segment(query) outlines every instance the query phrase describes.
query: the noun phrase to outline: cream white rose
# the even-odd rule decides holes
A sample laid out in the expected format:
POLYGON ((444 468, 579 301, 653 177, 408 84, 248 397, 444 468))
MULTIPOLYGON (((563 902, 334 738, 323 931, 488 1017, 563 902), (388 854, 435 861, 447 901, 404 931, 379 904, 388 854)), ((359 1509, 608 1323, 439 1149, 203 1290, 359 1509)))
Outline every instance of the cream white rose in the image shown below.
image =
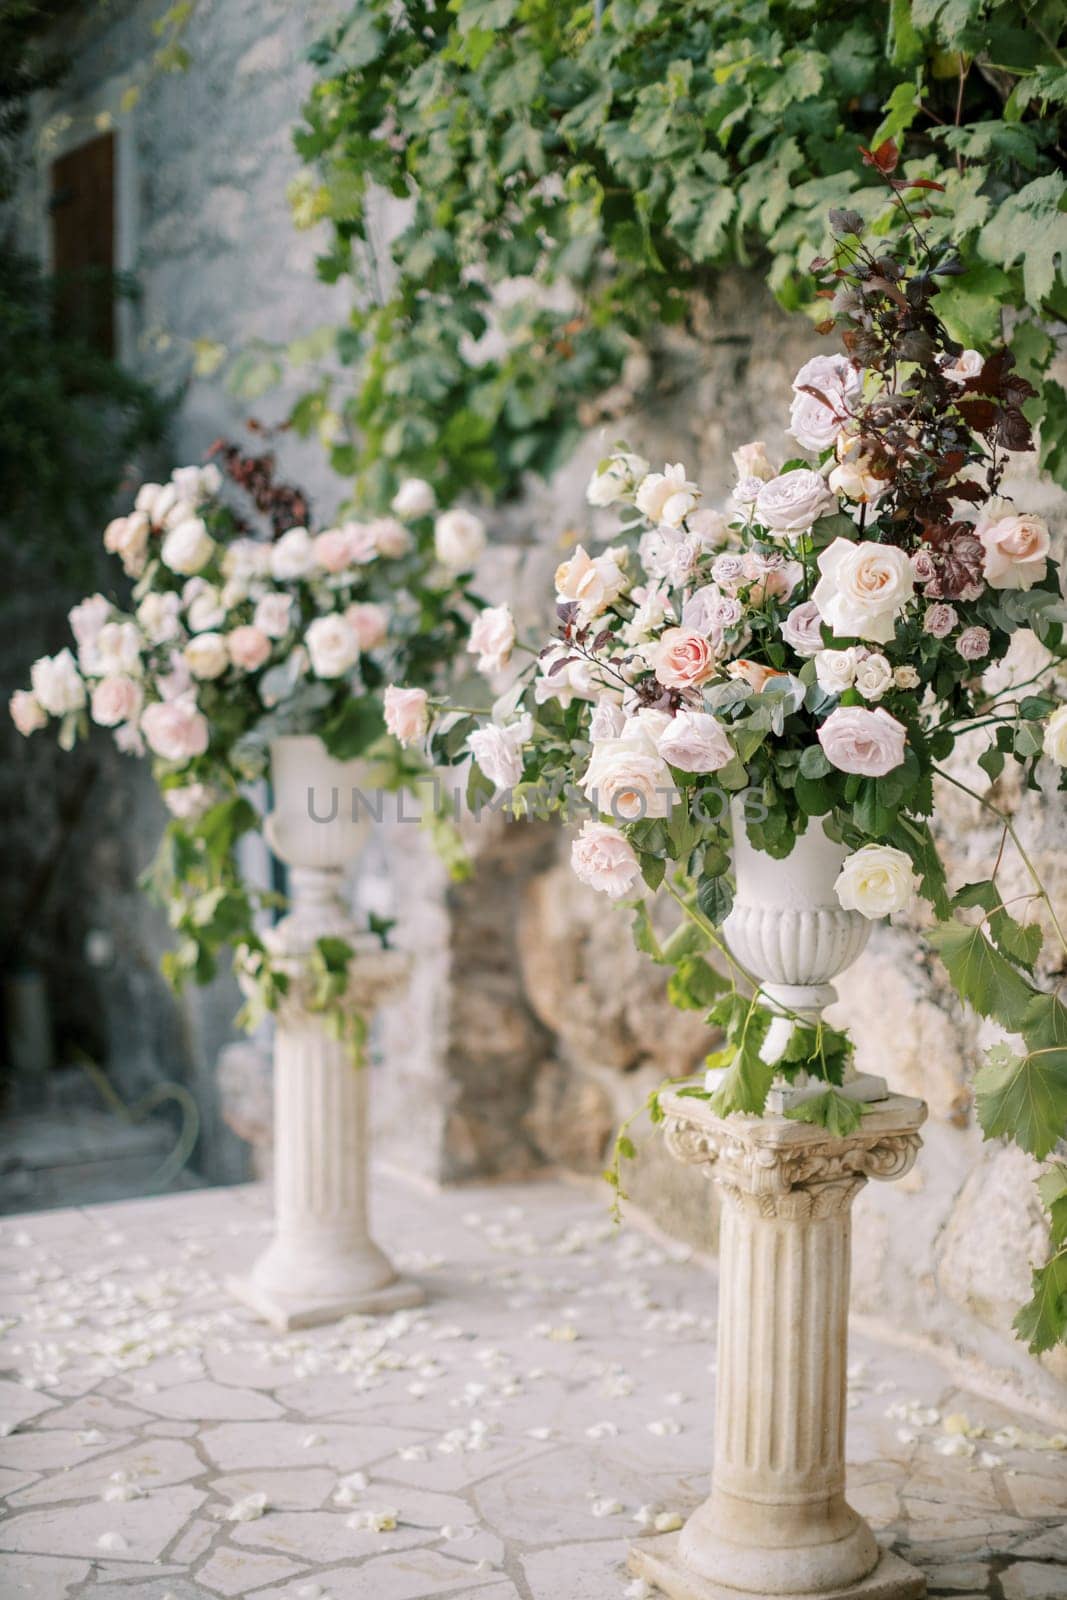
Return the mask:
POLYGON ((807 532, 819 517, 838 508, 820 473, 806 468, 795 468, 762 484, 755 498, 755 520, 772 532, 786 535, 807 532))
POLYGON ((637 484, 649 473, 649 463, 638 455, 625 452, 617 452, 601 463, 591 476, 586 491, 587 502, 594 507, 606 507, 619 502, 632 502, 637 484))
POLYGON ((114 519, 106 526, 103 540, 105 549, 110 553, 118 555, 127 574, 133 577, 140 577, 145 569, 150 527, 149 517, 144 512, 136 511, 128 516, 114 519))
POLYGON ((122 674, 130 676, 141 676, 143 669, 141 654, 142 638, 140 631, 133 621, 107 623, 101 628, 89 650, 92 662, 91 670, 94 675, 122 674))
POLYGON ((198 573, 211 559, 215 545, 202 518, 192 517, 175 525, 165 535, 160 551, 161 559, 166 567, 177 574, 189 576, 198 573))
POLYGON ((399 517, 418 518, 431 514, 436 506, 436 497, 432 486, 423 479, 411 477, 402 481, 391 502, 391 508, 399 517))
POLYGON ((958 356, 951 360, 942 359, 941 371, 944 377, 954 384, 962 385, 981 373, 985 360, 979 351, 972 349, 965 349, 958 356))
POLYGON ((86 702, 85 685, 70 650, 65 648, 54 656, 41 658, 31 666, 31 684, 34 697, 45 712, 53 716, 63 716, 82 709, 86 702))
POLYGON ((506 727, 490 724, 468 736, 467 746, 481 770, 499 792, 513 788, 521 781, 523 765, 521 751, 532 735, 534 721, 528 713, 506 727))
POLYGON ((384 517, 375 519, 368 525, 371 538, 378 554, 388 559, 400 558, 410 552, 414 545, 413 534, 396 518, 384 517))
POLYGON ((831 447, 842 425, 850 416, 850 402, 861 393, 861 380, 851 362, 842 355, 820 355, 811 359, 802 366, 793 381, 794 392, 790 414, 790 431, 804 449, 820 452, 831 447), (817 394, 808 393, 804 390, 816 390, 817 394))
POLYGON ((847 456, 832 469, 827 480, 830 491, 857 504, 870 504, 877 500, 889 487, 889 480, 874 473, 870 457, 858 454, 847 456))
POLYGON ((15 690, 8 702, 9 713, 18 732, 26 737, 47 725, 48 716, 34 694, 28 690, 15 690))
POLYGON ((300 526, 287 530, 270 548, 270 571, 275 580, 281 582, 295 581, 308 576, 316 565, 314 542, 307 528, 300 526))
POLYGON ((667 464, 663 473, 647 473, 641 480, 635 492, 635 505, 650 521, 678 528, 690 510, 694 509, 700 497, 699 486, 686 478, 685 468, 682 463, 667 464))
POLYGON ((466 648, 468 652, 478 656, 477 670, 485 675, 501 671, 509 663, 516 638, 515 622, 509 606, 503 604, 495 607, 488 607, 479 614, 472 626, 466 648))
POLYGON ((554 698, 565 710, 575 699, 596 700, 604 687, 592 663, 581 657, 572 660, 558 670, 552 670, 560 656, 568 653, 566 646, 560 645, 539 660, 539 673, 534 685, 535 704, 541 705, 554 698))
POLYGON ((437 558, 443 566, 453 572, 470 571, 475 567, 486 547, 487 540, 484 522, 473 513, 460 507, 439 515, 434 524, 434 545, 437 558))
POLYGON ((183 499, 176 485, 172 482, 164 485, 148 482, 140 487, 135 498, 135 511, 145 514, 153 526, 161 527, 168 515, 183 499))
POLYGON ((171 475, 171 480, 179 498, 196 506, 206 499, 218 493, 222 485, 222 475, 217 465, 212 462, 203 466, 193 465, 176 468, 171 475))
POLYGON ((1067 704, 1052 713, 1045 727, 1043 742, 1043 750, 1046 756, 1061 766, 1067 766, 1067 704))
POLYGON ((764 440, 749 442, 732 452, 732 459, 737 477, 741 480, 756 478, 762 481, 768 481, 777 475, 777 470, 769 460, 764 440))
POLYGON ((68 614, 68 620, 76 641, 80 647, 94 643, 111 613, 111 602, 102 594, 95 594, 74 606, 68 614))
POLYGON ((715 717, 706 713, 681 710, 671 719, 658 741, 658 752, 669 765, 680 770, 696 773, 713 772, 725 766, 733 759, 734 751, 721 724, 715 717))
POLYGON ((226 617, 226 608, 219 588, 199 578, 192 578, 184 586, 182 597, 189 629, 194 633, 215 630, 221 627, 226 617))
POLYGON ((613 900, 620 900, 630 895, 641 876, 638 859, 628 840, 616 829, 597 821, 588 820, 572 844, 571 861, 574 872, 582 883, 609 896, 613 900))
POLYGON ((199 680, 212 680, 222 675, 230 664, 230 658, 226 640, 220 633, 208 631, 194 636, 185 647, 182 653, 184 661, 193 677, 199 680))
POLYGON ((854 684, 859 693, 868 701, 876 703, 894 683, 893 669, 885 656, 877 652, 865 652, 857 663, 855 671, 854 684))
POLYGON ((861 848, 846 859, 834 886, 838 900, 843 909, 860 912, 866 918, 874 920, 908 909, 914 901, 917 885, 911 860, 905 852, 888 846, 872 843, 861 848))
POLYGON ((272 593, 263 596, 257 603, 253 618, 254 625, 273 639, 282 639, 293 625, 294 600, 292 596, 287 594, 272 593))
POLYGON ((557 568, 555 575, 556 594, 559 600, 578 602, 584 618, 590 618, 600 614, 625 590, 627 580, 620 564, 625 554, 614 546, 593 559, 580 544, 572 557, 557 568))
POLYGON ((403 745, 407 746, 421 739, 427 732, 429 725, 429 705, 427 692, 420 688, 405 688, 390 684, 385 691, 383 699, 384 716, 387 730, 403 745))
POLYGON ((176 592, 153 592, 146 595, 137 607, 136 616, 138 624, 149 643, 156 645, 176 639, 181 632, 180 612, 181 598, 176 592))
POLYGON ((822 649, 815 655, 815 667, 816 679, 820 687, 829 694, 840 694, 853 686, 860 652, 855 646, 844 650, 822 649))
POLYGON ((990 586, 998 590, 1012 589, 1027 590, 1045 578, 1051 540, 1047 523, 1039 516, 1027 514, 991 515, 989 506, 976 525, 975 532, 984 549, 983 573, 990 586))
POLYGON ((596 743, 582 786, 585 796, 602 812, 609 813, 621 822, 670 816, 673 804, 674 787, 670 772, 662 757, 643 748, 643 742, 629 739, 624 731, 622 738, 596 743))
POLYGON ((359 645, 355 630, 344 616, 335 614, 317 618, 310 623, 304 637, 312 670, 319 678, 330 679, 341 677, 355 665, 359 656, 359 645))
POLYGON ((823 618, 836 635, 855 637, 879 643, 887 643, 893 638, 895 619, 908 603, 914 591, 914 572, 907 554, 900 547, 837 538, 817 557, 821 576, 812 596, 823 618))

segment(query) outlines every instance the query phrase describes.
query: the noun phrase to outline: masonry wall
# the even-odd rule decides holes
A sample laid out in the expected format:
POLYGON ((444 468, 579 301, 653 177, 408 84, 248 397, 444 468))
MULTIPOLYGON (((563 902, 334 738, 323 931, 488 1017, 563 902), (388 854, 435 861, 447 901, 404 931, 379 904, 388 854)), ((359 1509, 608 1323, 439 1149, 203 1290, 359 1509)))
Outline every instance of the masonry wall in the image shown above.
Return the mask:
MULTIPOLYGON (((531 1172, 553 1164, 591 1175, 601 1168, 615 1128, 663 1078, 697 1067, 711 1042, 699 1019, 668 1008, 660 974, 633 951, 625 917, 574 882, 552 828, 470 826, 474 878, 453 886, 416 828, 387 828, 369 853, 359 894, 399 918, 401 939, 417 954, 411 998, 384 1018, 378 1036, 377 1107, 384 1158, 435 1183, 531 1172)), ((195 64, 186 74, 149 83, 134 113, 120 121, 126 245, 144 297, 125 333, 131 361, 166 384, 185 383, 193 342, 207 338, 235 349, 258 337, 285 339, 341 314, 345 293, 315 283, 314 236, 293 231, 283 191, 296 169, 288 135, 308 81, 302 52, 336 7, 279 0, 201 0, 191 41, 195 64)), ((1042 1249, 1043 1232, 1025 1156, 980 1143, 968 1090, 981 1040, 908 929, 877 931, 866 954, 841 985, 840 1015, 855 1028, 862 1063, 931 1103, 926 1153, 907 1183, 869 1189, 857 1205, 856 1308, 948 1346, 987 1380, 997 1373, 1036 1394, 1049 1382, 1009 1335, 1010 1315, 1028 1292, 1021 1254, 1042 1249)), ((754 277, 734 274, 699 316, 699 338, 669 335, 631 364, 644 396, 639 407, 624 384, 601 419, 611 440, 624 435, 650 459, 682 459, 720 504, 730 483, 729 451, 756 436, 784 453, 790 376, 817 345, 804 324, 779 314, 754 277)), ((229 1175, 240 1162, 220 1121, 215 1064, 236 1000, 228 985, 179 1009, 149 977, 166 934, 133 892, 133 874, 160 822, 145 774, 127 765, 107 775, 112 804, 94 823, 123 891, 101 897, 98 855, 72 858, 69 903, 94 905, 121 948, 116 1009, 139 1017, 136 1056, 145 1073, 184 1072, 195 1085, 216 1149, 205 1157, 209 1176, 229 1175)), ((493 518, 495 545, 482 578, 492 598, 521 594, 521 622, 536 630, 560 550, 596 531, 582 492, 603 437, 593 416, 586 446, 551 485, 533 484, 523 504, 493 518)), ((108 8, 106 26, 86 21, 75 76, 40 112, 35 137, 45 154, 117 104, 124 85, 151 53, 154 2, 108 8)), ((654 1135, 637 1133, 642 1152, 626 1186, 663 1228, 702 1247, 713 1247, 716 1221, 709 1185, 663 1158, 654 1135)), ((228 398, 216 379, 189 384, 172 433, 172 461, 194 459, 219 432, 236 433, 247 409, 228 398)), ((1067 832, 1061 804, 1008 793, 1039 860, 1060 892, 1067 893, 1067 832)), ((980 875, 996 842, 949 796, 942 816, 955 878, 980 875)), ((265 1141, 264 1054, 243 1052, 241 1070, 229 1075, 232 1121, 265 1141)), ((344 487, 329 480, 315 448, 284 444, 282 462, 327 515, 344 487)), ((85 980, 77 921, 53 934, 72 984, 85 980)), ((42 187, 29 183, 22 198, 21 233, 30 240, 41 234, 42 187)), ((1062 499, 1043 486, 1028 491, 1028 503, 1062 521, 1062 499)), ((257 403, 267 420, 283 413, 285 394, 257 403)), ((116 1052, 128 1052, 115 1020, 109 1022, 116 1052)), ((50 783, 55 758, 33 757, 50 783)))

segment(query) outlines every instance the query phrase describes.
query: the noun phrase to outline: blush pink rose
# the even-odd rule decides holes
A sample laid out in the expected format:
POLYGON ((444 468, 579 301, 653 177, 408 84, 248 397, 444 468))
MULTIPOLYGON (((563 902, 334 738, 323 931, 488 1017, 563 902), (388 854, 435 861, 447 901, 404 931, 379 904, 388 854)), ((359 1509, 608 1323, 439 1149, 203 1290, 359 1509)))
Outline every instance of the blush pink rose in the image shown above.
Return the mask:
POLYGON ((1043 518, 1028 513, 980 519, 975 529, 984 551, 983 573, 990 586, 996 589, 1028 589, 1045 578, 1050 542, 1049 528, 1043 518))
POLYGON ((26 737, 47 725, 48 716, 34 695, 29 691, 19 689, 12 694, 9 701, 9 713, 18 732, 26 737))
POLYGON ((852 706, 835 709, 825 720, 818 732, 818 739, 830 763, 840 771, 871 777, 882 777, 903 763, 906 743, 906 731, 903 725, 882 708, 871 710, 852 706))
POLYGON ((606 824, 590 820, 585 823, 579 836, 573 841, 571 855, 572 868, 581 882, 592 888, 605 893, 613 900, 623 899, 631 893, 640 876, 640 866, 633 848, 620 832, 606 824))
POLYGON ((314 561, 328 573, 337 574, 352 564, 355 558, 353 542, 346 530, 341 528, 328 529, 314 538, 313 545, 314 561))
POLYGON ((682 711, 673 717, 658 740, 658 753, 669 765, 682 771, 698 773, 718 771, 733 759, 734 752, 722 726, 714 716, 703 712, 682 711))
POLYGON ((700 685, 713 676, 717 670, 717 660, 712 642, 708 638, 692 629, 670 628, 663 633, 653 652, 651 660, 656 679, 667 687, 683 689, 700 685))
POLYGON ((249 672, 256 670, 264 664, 271 654, 272 642, 267 633, 253 624, 237 626, 225 638, 231 661, 236 667, 249 672))
POLYGON ((372 602, 354 603, 345 611, 345 619, 356 635, 361 652, 375 649, 384 643, 388 634, 389 613, 384 606, 372 602))
POLYGON ((428 696, 425 690, 418 688, 405 688, 391 684, 385 690, 383 699, 384 715, 387 729, 405 747, 423 737, 429 726, 428 696))
POLYGON ((147 706, 141 717, 140 727, 151 750, 166 761, 185 762, 206 752, 209 741, 209 726, 206 719, 198 709, 193 694, 184 694, 172 699, 147 706))
POLYGON ((143 702, 143 692, 139 683, 128 677, 119 674, 102 678, 91 692, 91 719, 100 726, 115 727, 121 723, 135 720, 139 713, 143 702))

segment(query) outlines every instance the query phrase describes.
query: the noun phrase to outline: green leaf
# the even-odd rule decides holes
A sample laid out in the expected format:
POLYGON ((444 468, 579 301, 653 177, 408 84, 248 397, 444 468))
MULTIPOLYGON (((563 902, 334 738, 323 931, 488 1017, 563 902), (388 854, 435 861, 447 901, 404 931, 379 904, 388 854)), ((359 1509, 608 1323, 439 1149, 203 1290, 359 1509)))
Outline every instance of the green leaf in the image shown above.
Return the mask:
POLYGON ((700 954, 684 957, 668 981, 668 998, 671 1004, 681 1010, 707 1010, 728 986, 727 982, 700 954))
POLYGON ((702 914, 716 927, 720 927, 730 912, 733 902, 733 889, 728 879, 724 876, 710 877, 702 874, 697 883, 697 905, 702 914))
POLYGON ((975 1082, 977 1116, 985 1137, 1008 1136, 1038 1159, 1043 1159, 1067 1132, 1067 1049, 1052 1049, 1020 1056, 1004 1043, 990 1049, 986 1064, 980 1069, 975 1082))
POLYGON ((1051 1240, 1054 1247, 1067 1240, 1067 1165, 1058 1162, 1053 1164, 1038 1178, 1036 1186, 1042 1202, 1051 1217, 1051 1240))
POLYGON ((1019 1029, 1034 992, 1017 969, 1000 954, 979 927, 968 927, 960 922, 940 923, 927 934, 927 940, 939 954, 958 993, 983 1016, 993 1018, 1009 1029, 1019 1029))
POLYGON ((1032 306, 1039 307, 1052 290, 1057 277, 1057 263, 1067 250, 1067 223, 1063 212, 1067 195, 1067 179, 1056 173, 1050 173, 1032 181, 1006 200, 979 236, 979 249, 986 259, 1010 267, 1021 259, 1026 298, 1032 306))
POLYGON ((632 927, 632 937, 637 950, 647 955, 658 964, 664 964, 665 959, 661 945, 652 924, 647 903, 642 900, 634 908, 632 927))
POLYGON ((1033 1294, 1031 1299, 1017 1314, 1013 1326, 1020 1337, 1026 1341, 1031 1351, 1036 1355, 1048 1350, 1067 1339, 1067 1248, 1060 1248, 1045 1266, 1034 1271, 1032 1277, 1033 1294))
POLYGON ((346 701, 340 710, 322 725, 321 738, 330 755, 339 760, 351 760, 361 755, 386 732, 383 712, 377 702, 367 699, 353 698, 346 701))
POLYGON ((835 1137, 845 1137, 854 1132, 861 1124, 863 1112, 861 1104, 839 1093, 833 1088, 821 1094, 802 1102, 783 1113, 787 1119, 823 1127, 835 1137))

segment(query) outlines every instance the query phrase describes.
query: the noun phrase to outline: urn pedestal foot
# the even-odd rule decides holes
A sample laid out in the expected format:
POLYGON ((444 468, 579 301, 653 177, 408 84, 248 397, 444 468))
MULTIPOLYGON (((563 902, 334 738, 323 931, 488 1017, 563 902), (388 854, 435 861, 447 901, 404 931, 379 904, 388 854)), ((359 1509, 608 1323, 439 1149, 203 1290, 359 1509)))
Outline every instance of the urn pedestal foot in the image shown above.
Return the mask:
POLYGON ((895 1095, 868 1105, 855 1132, 837 1138, 818 1126, 775 1115, 718 1117, 702 1102, 670 1091, 661 1096, 668 1148, 677 1159, 700 1166, 723 1192, 715 1436, 711 1493, 677 1536, 642 1541, 631 1549, 631 1568, 675 1600, 852 1600, 916 1600, 926 1593, 923 1575, 879 1546, 864 1519, 848 1505, 845 1495, 845 1417, 852 1201, 869 1178, 891 1179, 907 1173, 915 1158, 926 1108, 920 1101, 895 1095))
MULTIPOLYGON (((744 1591, 696 1574, 684 1564, 678 1552, 679 1534, 670 1534, 639 1541, 631 1546, 628 1563, 631 1572, 654 1586, 670 1600, 744 1600, 744 1591)), ((775 1600, 851 1600, 923 1600, 927 1592, 925 1576, 893 1552, 881 1550, 875 1567, 866 1577, 843 1588, 795 1591, 790 1594, 775 1593, 775 1600)))
POLYGON ((227 1282, 228 1291, 234 1298, 248 1307, 277 1331, 285 1332, 322 1325, 350 1315, 385 1315, 424 1304, 425 1294, 419 1284, 399 1277, 379 1288, 332 1298, 281 1294, 261 1286, 249 1275, 243 1278, 230 1278, 227 1282))

